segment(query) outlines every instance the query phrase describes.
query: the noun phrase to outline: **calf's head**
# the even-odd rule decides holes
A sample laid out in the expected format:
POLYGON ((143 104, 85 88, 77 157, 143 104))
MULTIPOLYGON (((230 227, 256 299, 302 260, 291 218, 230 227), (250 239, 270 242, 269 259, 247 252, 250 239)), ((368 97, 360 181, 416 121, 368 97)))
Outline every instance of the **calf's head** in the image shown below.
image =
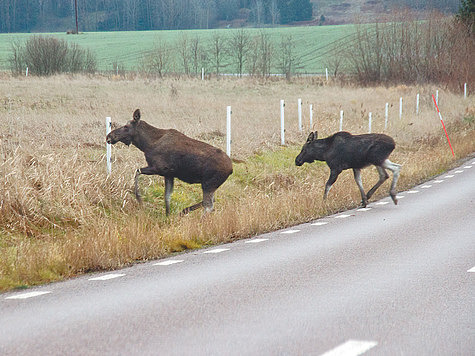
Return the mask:
POLYGON ((304 144, 300 153, 295 159, 295 163, 297 166, 301 166, 305 163, 311 163, 315 161, 315 160, 324 161, 324 154, 326 151, 326 146, 324 140, 318 140, 318 134, 316 130, 315 133, 311 132, 308 137, 306 143, 304 144))
POLYGON ((139 109, 136 109, 133 115, 133 120, 128 121, 127 124, 110 132, 106 138, 106 142, 110 144, 114 144, 120 141, 129 146, 133 141, 136 134, 136 127, 140 119, 141 115, 139 109))

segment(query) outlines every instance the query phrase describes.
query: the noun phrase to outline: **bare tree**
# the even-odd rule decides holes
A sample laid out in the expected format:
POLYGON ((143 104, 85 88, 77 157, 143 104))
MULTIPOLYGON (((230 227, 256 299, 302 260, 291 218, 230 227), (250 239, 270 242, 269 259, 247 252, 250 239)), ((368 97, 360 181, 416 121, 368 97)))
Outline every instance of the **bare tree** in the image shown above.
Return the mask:
POLYGON ((206 66, 206 56, 201 44, 200 39, 197 35, 191 39, 190 43, 190 47, 192 64, 193 73, 198 74, 202 68, 206 66))
POLYGON ((274 26, 279 22, 280 12, 278 6, 278 1, 276 0, 270 0, 269 8, 269 12, 271 20, 272 26, 274 26))
POLYGON ((189 41, 186 33, 182 31, 180 35, 180 37, 178 41, 178 51, 180 58, 183 71, 187 76, 190 72, 190 66, 189 62, 190 56, 189 41))
POLYGON ((213 68, 216 74, 219 75, 221 69, 227 65, 223 63, 226 53, 225 38, 217 31, 215 31, 212 36, 211 43, 210 52, 209 50, 213 68))
POLYGON ((258 63, 259 72, 261 76, 266 77, 270 75, 271 73, 272 60, 274 52, 274 48, 272 42, 268 33, 262 30, 261 30, 258 37, 260 53, 260 57, 258 63))
POLYGON ((242 28, 235 31, 231 37, 229 44, 229 52, 232 57, 233 63, 236 67, 237 75, 242 76, 246 59, 250 44, 250 39, 249 32, 242 28))
POLYGON ((169 71, 171 67, 173 54, 171 49, 168 44, 159 38, 156 43, 152 51, 148 53, 144 56, 143 63, 144 68, 147 72, 157 73, 161 79, 165 73, 169 71))
POLYGON ((282 74, 285 74, 287 80, 290 80, 292 74, 294 74, 299 64, 299 60, 295 50, 295 42, 292 35, 282 35, 281 38, 279 56, 280 54, 279 62, 279 66, 282 74))
POLYGON ((271 68, 272 64, 272 58, 274 50, 269 34, 262 29, 259 34, 255 36, 250 40, 250 44, 246 60, 248 70, 251 75, 266 77, 270 75, 271 68))
POLYGON ((264 11, 264 7, 263 0, 253 0, 252 9, 252 10, 254 13, 256 23, 259 27, 262 22, 262 19, 264 11))

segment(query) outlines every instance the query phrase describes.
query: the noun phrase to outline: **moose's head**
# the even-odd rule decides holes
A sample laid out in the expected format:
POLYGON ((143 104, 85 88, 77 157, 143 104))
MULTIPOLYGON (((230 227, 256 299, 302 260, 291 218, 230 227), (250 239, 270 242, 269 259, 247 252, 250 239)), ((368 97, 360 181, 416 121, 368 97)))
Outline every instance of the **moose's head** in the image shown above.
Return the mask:
POLYGON ((301 166, 305 163, 311 163, 315 161, 315 160, 324 161, 324 153, 326 152, 327 148, 324 140, 318 140, 318 132, 316 131, 310 133, 305 144, 304 144, 300 153, 295 159, 295 163, 297 166, 301 166))
POLYGON ((133 115, 133 120, 128 121, 127 124, 112 131, 108 134, 106 138, 106 142, 110 144, 114 144, 120 141, 129 146, 133 141, 136 134, 136 126, 140 120, 141 114, 139 109, 136 109, 133 115))

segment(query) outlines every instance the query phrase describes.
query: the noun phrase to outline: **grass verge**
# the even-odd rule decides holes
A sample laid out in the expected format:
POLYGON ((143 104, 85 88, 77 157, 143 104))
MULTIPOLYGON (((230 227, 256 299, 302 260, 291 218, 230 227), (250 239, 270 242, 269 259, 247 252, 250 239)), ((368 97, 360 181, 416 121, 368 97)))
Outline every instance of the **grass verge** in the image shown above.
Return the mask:
MULTIPOLYGON (((279 139, 269 132, 273 122, 270 108, 263 103, 277 100, 290 90, 308 98, 312 102, 323 95, 327 103, 315 113, 322 136, 335 131, 340 107, 345 107, 345 128, 355 133, 364 132, 367 105, 384 108, 386 98, 414 92, 422 88, 373 88, 369 97, 368 89, 329 87, 317 87, 310 81, 289 83, 283 81, 257 82, 234 80, 205 83, 172 83, 180 86, 179 95, 190 100, 180 101, 179 113, 191 112, 198 102, 203 109, 196 120, 181 121, 182 115, 171 115, 163 108, 178 103, 168 94, 169 81, 148 83, 143 91, 144 81, 118 83, 93 79, 34 79, 33 84, 48 84, 38 93, 22 79, 9 78, 0 90, 16 93, 0 107, 2 116, 0 144, 0 292, 58 280, 93 271, 109 270, 191 249, 222 243, 293 225, 357 206, 361 200, 350 170, 342 173, 325 203, 321 198, 329 170, 323 162, 297 167, 293 163, 307 134, 288 126, 288 147, 278 147, 279 139), (246 120, 238 115, 234 149, 240 161, 234 164, 234 173, 217 192, 216 212, 203 218, 200 210, 179 218, 178 211, 202 198, 200 187, 176 182, 171 217, 165 217, 163 197, 163 177, 141 177, 145 205, 138 206, 132 193, 134 168, 143 166, 143 155, 133 147, 118 146, 114 148, 113 174, 108 177, 105 172, 103 119, 96 117, 95 104, 102 99, 106 106, 119 102, 134 109, 138 102, 159 102, 162 108, 155 108, 158 116, 149 121, 160 127, 184 126, 191 136, 201 137, 218 146, 222 145, 221 135, 207 135, 219 128, 220 115, 213 112, 233 95, 247 104, 246 109, 253 115, 246 120), (72 81, 77 87, 76 95, 69 96, 61 89, 72 81), (122 93, 138 88, 130 98, 122 93), (201 86, 201 95, 196 95, 197 86, 201 86)), ((452 157, 437 117, 425 106, 420 117, 410 116, 392 121, 386 132, 396 138, 397 147, 390 159, 403 165, 398 190, 405 190, 455 165, 458 160, 475 153, 473 99, 464 100, 455 94, 445 93, 441 98, 441 108, 457 157, 452 157)), ((363 182, 366 190, 379 179, 376 170, 369 168, 363 171, 363 182)), ((388 195, 389 181, 377 191, 375 199, 388 195)), ((405 209, 402 200, 397 209, 405 209)), ((243 107, 235 104, 233 112, 243 107)), ((375 128, 382 131, 378 123, 373 123, 375 128)), ((146 112, 154 112, 149 105, 146 112)))

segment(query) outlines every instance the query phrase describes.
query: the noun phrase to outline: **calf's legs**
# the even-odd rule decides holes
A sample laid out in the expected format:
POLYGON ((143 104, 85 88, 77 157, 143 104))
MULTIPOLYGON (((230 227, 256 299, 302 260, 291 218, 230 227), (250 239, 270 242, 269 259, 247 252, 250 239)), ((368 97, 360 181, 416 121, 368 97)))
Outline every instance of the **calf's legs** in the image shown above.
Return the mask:
POLYGON ((361 169, 356 169, 355 167, 353 170, 354 174, 354 178, 358 187, 359 188, 362 199, 361 203, 362 207, 366 207, 367 203, 367 202, 369 198, 366 197, 362 183, 361 176, 361 169))
POLYGON ((396 185, 399 177, 401 166, 401 165, 392 162, 388 159, 387 159, 383 162, 382 166, 383 168, 388 169, 393 173, 393 179, 391 185, 390 191, 390 195, 395 205, 396 204, 397 206, 396 189, 396 185))
POLYGON ((341 170, 331 169, 330 176, 327 182, 326 182, 324 194, 323 199, 326 200, 328 193, 335 182, 337 180, 338 176, 341 172, 341 170))

